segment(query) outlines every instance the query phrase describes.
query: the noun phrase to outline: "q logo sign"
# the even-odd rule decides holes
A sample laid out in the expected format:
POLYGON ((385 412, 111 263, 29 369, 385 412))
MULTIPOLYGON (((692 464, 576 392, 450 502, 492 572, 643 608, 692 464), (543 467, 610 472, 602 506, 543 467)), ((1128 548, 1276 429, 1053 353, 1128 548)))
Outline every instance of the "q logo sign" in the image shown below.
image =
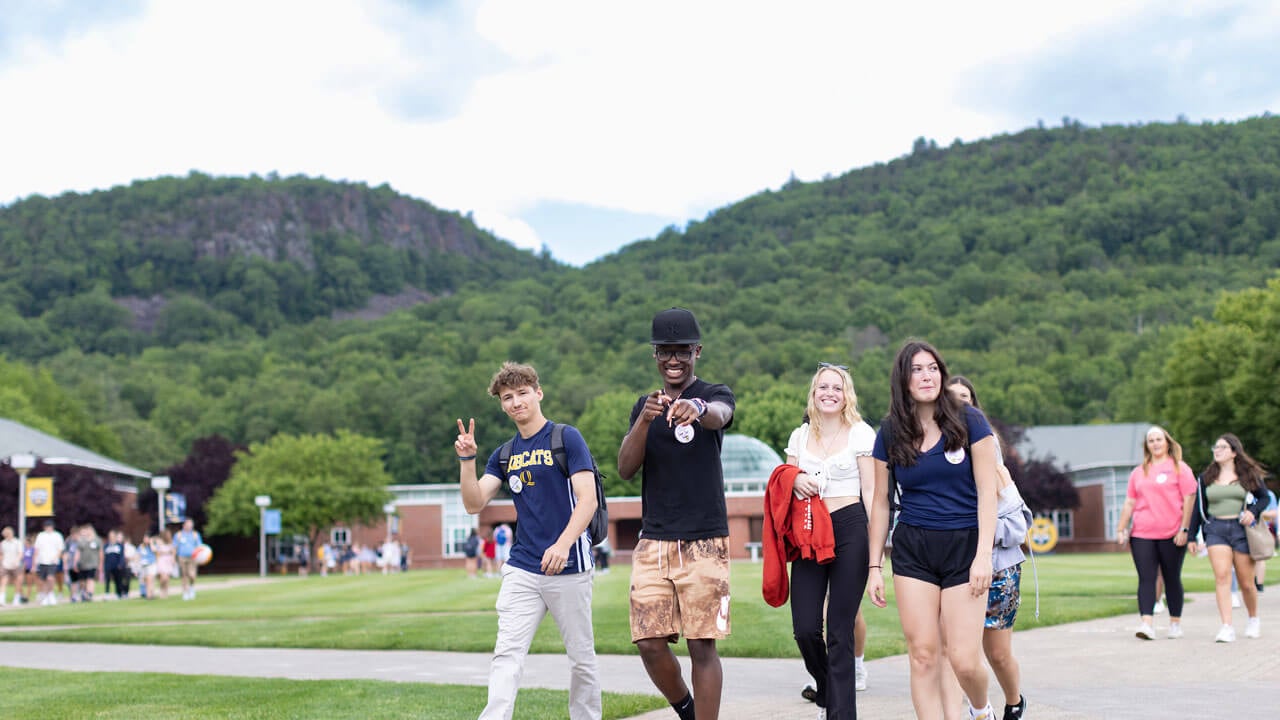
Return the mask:
POLYGON ((33 488, 30 493, 31 504, 37 507, 42 507, 48 503, 49 497, 48 489, 43 488, 33 488))
POLYGON ((1034 521, 1028 533, 1026 541, 1030 548, 1037 553, 1044 553, 1052 551, 1058 542, 1058 531, 1056 525, 1049 517, 1037 517, 1034 521))

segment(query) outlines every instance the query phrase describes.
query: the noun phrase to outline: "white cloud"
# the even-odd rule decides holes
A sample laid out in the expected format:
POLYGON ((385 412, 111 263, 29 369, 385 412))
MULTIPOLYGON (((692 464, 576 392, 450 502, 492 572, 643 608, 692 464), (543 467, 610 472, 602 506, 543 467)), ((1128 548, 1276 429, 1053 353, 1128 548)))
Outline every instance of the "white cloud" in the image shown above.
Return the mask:
MULTIPOLYGON (((1277 13, 1269 4, 1100 0, 1050 4, 1001 0, 984 4, 811 2, 786 4, 743 1, 614 3, 562 0, 431 3, 421 9, 399 1, 154 2, 141 13, 42 43, 25 38, 0 59, 1 137, 7 139, 0 199, 106 187, 140 178, 199 170, 217 174, 298 173, 390 185, 444 208, 472 211, 499 234, 527 247, 541 245, 521 213, 544 201, 680 218, 783 183, 791 173, 810 180, 905 154, 916 137, 975 139, 1033 124, 1025 104, 1002 107, 969 95, 974 83, 997 87, 1010 67, 1030 64, 1077 38, 1142 23, 1154 11, 1192 16, 1245 6, 1250 21, 1230 30, 1242 37, 1280 35, 1277 13)), ((1167 53, 1176 58, 1189 39, 1169 38, 1167 53)))

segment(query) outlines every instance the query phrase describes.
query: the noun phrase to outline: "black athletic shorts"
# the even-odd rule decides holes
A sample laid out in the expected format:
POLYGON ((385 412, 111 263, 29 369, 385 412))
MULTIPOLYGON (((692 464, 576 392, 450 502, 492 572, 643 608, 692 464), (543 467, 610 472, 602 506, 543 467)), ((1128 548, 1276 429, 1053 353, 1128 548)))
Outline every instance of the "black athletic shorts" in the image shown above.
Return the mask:
POLYGON ((971 566, 976 554, 978 532, 977 528, 953 530, 934 530, 898 523, 893 533, 893 544, 891 557, 893 574, 911 578, 937 585, 943 589, 967 583, 971 566))

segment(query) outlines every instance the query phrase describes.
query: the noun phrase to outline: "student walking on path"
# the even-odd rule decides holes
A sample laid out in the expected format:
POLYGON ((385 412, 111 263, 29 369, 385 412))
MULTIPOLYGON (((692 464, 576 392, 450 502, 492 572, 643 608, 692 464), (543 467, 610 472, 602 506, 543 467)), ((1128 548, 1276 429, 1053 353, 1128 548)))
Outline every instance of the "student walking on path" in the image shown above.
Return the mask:
POLYGON ((629 429, 618 452, 619 475, 627 480, 642 470, 642 536, 633 550, 630 604, 631 635, 651 680, 683 720, 708 720, 718 719, 723 685, 723 668, 715 643, 730 633, 728 518, 720 454, 725 430, 732 425, 736 400, 728 386, 706 382, 695 375, 695 366, 702 353, 700 328, 693 313, 680 307, 657 312, 652 321, 651 346, 663 387, 640 397, 631 411, 629 429), (684 634, 691 660, 691 692, 671 646, 684 634))
POLYGON ((791 562, 791 606, 793 633, 806 667, 816 683, 814 702, 822 709, 819 715, 830 720, 857 717, 856 702, 855 624, 868 573, 867 516, 862 498, 872 496, 874 477, 871 453, 876 433, 857 412, 857 398, 851 377, 845 367, 821 363, 811 381, 806 410, 807 421, 792 432, 786 450, 786 462, 801 469, 793 483, 793 495, 802 502, 821 502, 831 518, 835 558, 828 562, 800 557, 791 562))
POLYGON ((479 720, 511 720, 528 650, 543 617, 549 612, 557 624, 571 665, 568 713, 569 720, 598 720, 603 712, 592 622, 593 581, 590 538, 587 529, 597 506, 593 458, 578 429, 566 425, 563 435, 567 478, 552 453, 552 425, 541 412, 542 390, 534 367, 507 362, 494 377, 488 389, 517 427, 505 467, 498 448, 489 457, 482 477, 477 474, 474 418, 466 427, 459 418, 455 447, 460 463, 460 488, 466 511, 478 514, 497 494, 504 483, 510 488, 517 513, 518 529, 508 562, 501 567, 502 582, 497 600, 498 632, 489 673, 488 700, 479 720))
POLYGON ((996 521, 997 459, 991 428, 982 412, 957 400, 944 390, 949 377, 945 363, 931 344, 913 340, 902 347, 892 366, 890 410, 878 433, 873 452, 875 459, 875 495, 871 502, 869 595, 878 608, 886 605, 881 565, 889 521, 890 477, 901 493, 899 519, 893 531, 892 563, 895 594, 910 661, 911 696, 917 717, 932 719, 944 716, 941 653, 945 647, 946 657, 971 705, 970 717, 976 720, 994 720, 994 711, 988 703, 988 673, 982 661, 982 629, 992 575, 992 551, 996 521))
MULTIPOLYGON (((1232 620, 1231 584, 1232 570, 1240 579, 1240 591, 1248 617, 1245 632, 1247 638, 1256 639, 1261 636, 1257 586, 1247 580, 1254 577, 1256 563, 1250 554, 1245 528, 1258 522, 1269 501, 1264 482, 1265 472, 1261 465, 1246 453, 1238 437, 1228 432, 1219 437, 1213 445, 1213 462, 1202 472, 1198 486, 1197 502, 1189 526, 1190 537, 1195 538, 1201 530, 1215 578, 1215 594, 1221 625, 1215 637, 1216 642, 1228 643, 1237 639, 1232 620)), ((1191 541, 1189 551, 1195 555, 1198 543, 1191 541)))
POLYGON ((1156 598, 1156 576, 1163 578, 1170 621, 1168 636, 1172 640, 1182 637, 1181 619, 1184 602, 1184 593, 1181 576, 1197 489, 1195 476, 1182 458, 1182 448, 1163 427, 1153 426, 1147 432, 1144 442, 1144 462, 1130 473, 1125 503, 1119 518, 1116 541, 1121 544, 1128 542, 1138 576, 1138 598, 1140 624, 1135 636, 1148 640, 1156 638, 1152 623, 1156 598))

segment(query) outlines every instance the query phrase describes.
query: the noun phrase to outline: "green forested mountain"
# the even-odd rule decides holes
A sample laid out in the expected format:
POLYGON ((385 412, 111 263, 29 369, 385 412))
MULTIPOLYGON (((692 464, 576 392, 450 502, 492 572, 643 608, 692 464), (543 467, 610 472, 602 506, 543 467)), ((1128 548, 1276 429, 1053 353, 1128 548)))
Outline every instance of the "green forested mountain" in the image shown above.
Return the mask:
POLYGON ((460 218, 378 189, 309 180, 169 179, 83 196, 27 200, 0 211, 6 311, 0 312, 0 340, 9 356, 40 364, 119 439, 128 462, 156 469, 180 458, 193 439, 216 432, 242 444, 280 433, 330 432, 343 427, 386 440, 388 469, 398 482, 456 480, 453 418, 475 416, 482 448, 493 448, 511 429, 484 389, 491 373, 506 358, 533 362, 543 374, 549 417, 579 424, 608 473, 634 397, 658 382, 646 342, 652 312, 679 303, 697 311, 706 336, 700 375, 732 384, 739 396, 738 429, 780 444, 801 413, 806 383, 818 360, 850 364, 865 415, 878 418, 885 410, 889 360, 905 337, 925 337, 941 349, 953 370, 975 379, 989 413, 1013 424, 1163 419, 1170 414, 1164 362, 1197 318, 1208 318, 1222 292, 1262 287, 1280 264, 1280 118, 1265 117, 1232 124, 1084 128, 1072 122, 942 149, 922 139, 908 156, 831 179, 761 193, 577 270, 501 245, 460 218), (238 213, 275 217, 274 239, 304 218, 307 246, 223 241, 251 223, 238 213), (417 287, 425 302, 375 320, 333 319, 334 310, 358 308, 374 293, 393 295, 417 287), (468 244, 406 242, 422 217, 449 218, 468 244), (161 316, 149 330, 138 325, 127 298, 161 298, 161 316), (274 295, 256 285, 265 275, 275 282, 274 295), (57 262, 54 272, 22 252, 57 262))
POLYGON ((476 228, 470 219, 400 195, 387 188, 302 178, 217 178, 194 173, 187 177, 152 180, 83 195, 71 193, 55 199, 32 197, 0 210, 0 301, 9 311, 0 326, 0 341, 10 354, 35 359, 73 347, 89 352, 130 353, 149 346, 259 334, 340 311, 357 311, 379 294, 414 301, 450 294, 469 280, 532 277, 551 265, 476 228))

